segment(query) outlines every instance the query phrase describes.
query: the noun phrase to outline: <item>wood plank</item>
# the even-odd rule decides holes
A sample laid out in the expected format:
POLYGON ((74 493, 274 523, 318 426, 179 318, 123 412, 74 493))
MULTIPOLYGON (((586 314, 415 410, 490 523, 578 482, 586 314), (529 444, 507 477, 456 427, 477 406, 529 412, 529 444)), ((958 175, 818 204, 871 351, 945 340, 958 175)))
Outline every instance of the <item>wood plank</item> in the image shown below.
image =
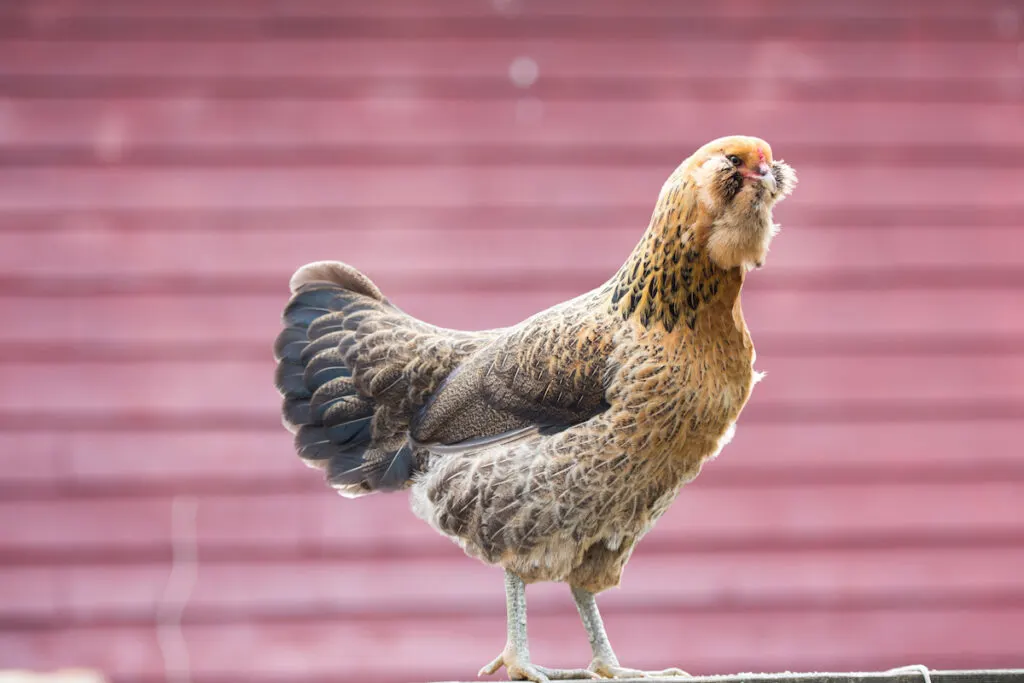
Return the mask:
POLYGON ((665 16, 661 13, 645 15, 619 10, 606 15, 578 14, 532 15, 516 12, 510 3, 479 16, 325 16, 314 14, 275 13, 269 16, 203 16, 195 13, 175 16, 143 16, 121 13, 99 15, 58 10, 13 8, 2 26, 4 37, 19 38, 116 40, 124 37, 181 40, 270 39, 274 38, 343 39, 351 37, 413 38, 526 37, 540 38, 663 37, 671 36, 691 41, 730 37, 820 40, 824 37, 842 40, 929 38, 961 41, 984 40, 1016 40, 1016 22, 1012 10, 992 8, 988 16, 959 12, 949 16, 920 16, 913 13, 891 16, 816 16, 790 12, 761 15, 742 11, 723 16, 720 10, 704 11, 695 16, 665 16))
MULTIPOLYGON (((1019 601, 1024 594, 1024 577, 1019 570, 1024 554, 1021 548, 944 548, 906 549, 778 551, 640 554, 630 563, 621 590, 609 591, 600 600, 605 615, 670 609, 675 611, 762 610, 777 608, 847 608, 975 605, 1019 601), (678 581, 678 567, 686 567, 686 581, 678 581)), ((493 614, 501 596, 501 571, 466 558, 408 558, 398 561, 360 558, 348 560, 246 562, 203 562, 183 616, 188 621, 224 621, 265 616, 462 615, 493 614)), ((30 620, 38 624, 138 623, 150 621, 163 602, 171 564, 145 563, 119 566, 74 565, 0 568, 0 598, 5 604, 5 619, 30 620)), ((569 605, 563 584, 543 583, 530 587, 530 614, 565 612, 569 605)))
MULTIPOLYGON (((847 103, 911 102, 921 106, 940 103, 1018 103, 1022 100, 1017 74, 983 79, 903 79, 873 80, 865 78, 796 79, 747 76, 728 78, 667 77, 642 79, 601 77, 587 78, 535 78, 536 68, 517 63, 511 77, 497 76, 460 80, 440 78, 415 81, 404 77, 327 80, 320 78, 202 78, 198 77, 24 76, 18 75, 3 77, 0 86, 10 97, 37 99, 155 98, 173 100, 193 98, 197 93, 228 99, 247 100, 281 99, 348 100, 385 95, 407 96, 414 91, 420 99, 475 100, 520 100, 529 81, 529 97, 521 112, 528 119, 541 113, 536 101, 658 101, 681 96, 703 102, 716 102, 726 106, 743 106, 748 92, 769 92, 773 99, 799 106, 805 103, 847 103)), ((131 149, 124 159, 137 160, 140 156, 131 149)))
MULTIPOLYGON (((280 399, 273 386, 274 362, 269 356, 266 360, 164 361, 160 360, 113 362, 59 362, 43 361, 0 363, 0 411, 35 415, 43 421, 46 415, 74 416, 82 420, 126 412, 161 413, 188 416, 224 411, 265 416, 269 419, 278 414, 280 399), (36 387, 34 392, 26 393, 27 386, 36 387)), ((888 404, 1006 404, 1020 407, 1024 401, 1024 353, 1001 355, 966 355, 955 357, 878 356, 867 358, 844 356, 821 357, 759 356, 757 366, 769 376, 756 387, 751 402, 752 410, 770 410, 778 406, 854 406, 877 403, 888 404)))
MULTIPOLYGON (((695 673, 742 670, 806 670, 883 668, 921 660, 932 666, 1009 667, 1017 659, 1020 621, 1024 613, 1018 606, 901 610, 896 609, 744 612, 689 615, 663 614, 625 614, 608 623, 610 634, 622 662, 651 669, 680 664, 695 673)), ((465 680, 505 642, 504 623, 498 594, 492 615, 455 621, 423 617, 396 620, 310 619, 185 626, 182 632, 190 655, 191 679, 203 682, 244 676, 246 680, 265 681, 298 678, 320 682, 336 680, 341 665, 348 681, 365 677, 383 683, 416 680, 465 680)), ((13 667, 44 669, 67 664, 95 667, 123 680, 163 680, 164 668, 153 625, 127 627, 43 629, 0 633, 0 656, 13 667)), ((584 665, 590 652, 576 616, 566 613, 530 617, 531 652, 537 661, 553 666, 584 665)))
MULTIPOLYGON (((1024 515, 1019 504, 1024 482, 838 484, 818 487, 790 484, 738 488, 701 486, 699 479, 684 492, 640 548, 748 548, 784 544, 841 546, 870 540, 875 545, 941 540, 944 544, 966 539, 1024 537, 1024 515)), ((238 553, 311 553, 346 554, 392 552, 456 556, 461 551, 410 514, 406 496, 374 496, 354 502, 342 500, 325 490, 288 494, 195 495, 198 507, 197 542, 200 552, 228 558, 238 553)), ((173 496, 130 496, 52 500, 5 500, 0 503, 0 518, 25 520, 9 528, 0 540, 0 554, 25 560, 43 554, 47 557, 146 557, 169 551, 173 496)))
MULTIPOLYGON (((1016 669, 978 669, 974 670, 950 669, 942 670, 928 669, 922 665, 909 665, 876 672, 810 673, 749 673, 701 676, 690 676, 694 683, 881 683, 917 683, 925 672, 929 679, 937 683, 1018 683, 1018 679, 1024 677, 1024 670, 1016 669)), ((651 678, 652 683, 675 683, 671 677, 655 676, 651 678)))
MULTIPOLYGON (((277 335, 280 327, 280 313, 287 298, 286 285, 279 296, 252 296, 241 294, 223 296, 153 295, 80 299, 69 309, 63 297, 0 297, 0 310, 7 319, 19 319, 19 326, 0 326, 0 339, 6 341, 29 342, 48 339, 73 339, 81 343, 103 340, 132 343, 163 342, 208 342, 215 339, 222 343, 267 343, 277 335)), ((458 323, 483 329, 511 324, 571 296, 571 292, 536 292, 510 296, 469 294, 465 296, 418 296, 408 293, 397 301, 406 312, 433 313, 431 323, 449 326, 458 323)))
MULTIPOLYGON (((614 273, 644 231, 642 225, 568 228, 558 221, 528 225, 499 223, 478 231, 468 226, 436 227, 430 218, 396 221, 392 224, 343 225, 330 229, 290 222, 285 226, 196 230, 120 230, 114 221, 70 216, 47 231, 13 229, 0 232, 0 272, 9 277, 95 278, 186 277, 261 277, 286 282, 298 265, 336 254, 374 276, 401 278, 436 275, 514 277, 546 273, 575 274, 602 279, 614 273), (47 259, 36 258, 45 244, 47 259)), ((788 213, 783 235, 774 243, 766 270, 756 278, 767 280, 813 272, 863 270, 867 278, 883 269, 1024 269, 1024 233, 997 227, 934 227, 913 225, 876 229, 871 226, 825 229, 804 222, 788 213)))
POLYGON ((452 0, 424 5, 413 0, 396 0, 368 5, 354 0, 264 0, 258 1, 220 0, 216 3, 187 0, 172 5, 135 3, 130 0, 92 0, 88 3, 70 3, 59 0, 9 0, 3 7, 5 14, 23 14, 43 18, 64 16, 131 17, 273 18, 285 16, 343 17, 396 17, 423 18, 486 17, 496 15, 560 16, 586 14, 601 16, 650 16, 659 17, 758 16, 789 15, 839 18, 937 16, 966 17, 1005 10, 1006 4, 997 0, 936 0, 932 2, 909 0, 896 4, 878 0, 864 0, 855 4, 826 4, 808 0, 780 0, 767 6, 752 0, 731 0, 728 4, 655 2, 624 3, 620 0, 562 0, 554 5, 533 0, 510 3, 481 3, 470 0, 452 0))
POLYGON ((491 101, 423 99, 412 92, 394 92, 390 89, 353 100, 219 100, 200 95, 163 99, 6 99, 0 102, 0 145, 78 145, 95 148, 100 159, 116 160, 122 149, 150 145, 227 148, 363 145, 447 145, 456 161, 459 145, 661 145, 677 148, 679 161, 709 138, 743 131, 758 135, 771 142, 778 157, 789 158, 788 145, 937 144, 1018 146, 1024 144, 1024 127, 1017 104, 939 103, 928 105, 928 116, 922 117, 920 103, 855 102, 799 104, 773 97, 770 89, 751 93, 741 106, 723 106, 720 101, 702 101, 678 95, 658 101, 534 101, 528 97, 491 101))
POLYGON ((743 293, 744 315, 754 335, 800 333, 847 335, 862 337, 867 334, 887 334, 892 339, 899 339, 902 335, 929 334, 955 335, 967 328, 977 334, 987 330, 1014 333, 1019 328, 1024 328, 1024 319, 1019 325, 1005 312, 1018 310, 1019 295, 1010 290, 970 291, 945 291, 938 295, 933 291, 886 292, 884 296, 861 292, 769 292, 752 289, 743 293), (956 310, 956 316, 949 316, 950 310, 956 310), (967 311, 966 306, 975 306, 975 310, 967 311))
MULTIPOLYGON (((209 481, 226 483, 228 488, 236 488, 248 482, 270 482, 285 487, 318 478, 290 454, 290 437, 279 432, 275 425, 268 425, 268 430, 236 431, 230 430, 194 432, 112 432, 96 433, 61 430, 27 433, 0 433, 0 482, 6 485, 44 485, 54 492, 71 491, 92 486, 120 488, 126 490, 138 487, 170 484, 174 492, 187 493, 198 483, 209 481), (183 487, 173 482, 185 482, 183 487)), ((979 430, 979 438, 990 430, 979 430)))
POLYGON ((914 15, 898 17, 811 17, 795 21, 793 16, 778 15, 768 17, 744 16, 665 17, 657 16, 588 16, 535 17, 514 15, 422 19, 418 17, 331 17, 309 16, 269 17, 171 17, 16 16, 0 25, 0 37, 17 39, 123 41, 126 35, 136 39, 197 41, 272 40, 279 37, 287 39, 344 40, 351 38, 413 39, 524 38, 564 40, 634 39, 674 37, 690 41, 735 39, 799 41, 829 39, 852 42, 881 40, 1016 41, 1016 15, 1005 10, 988 16, 919 17, 914 15))
MULTIPOLYGON (((61 288, 68 293, 42 297, 0 296, 0 313, 8 320, 19 320, 19 325, 0 326, 0 342, 30 344, 74 341, 79 344, 244 344, 247 353, 255 344, 267 344, 279 333, 280 313, 287 298, 284 284, 280 295, 235 293, 147 294, 75 298, 73 283, 61 288)), ((1024 335, 1024 316, 1007 314, 1020 309, 1020 294, 1012 289, 945 290, 940 295, 926 289, 896 289, 883 295, 870 291, 766 290, 750 287, 743 300, 745 316, 756 341, 766 338, 825 337, 867 341, 880 337, 897 340, 906 336, 957 336, 969 329, 973 335, 1024 335)), ((584 286, 576 290, 432 292, 390 287, 386 278, 377 279, 384 290, 401 309, 437 325, 465 329, 485 329, 514 324, 547 307, 585 291, 584 286)))
MULTIPOLYGON (((158 274, 272 276, 284 283, 299 264, 319 260, 323 254, 339 253, 368 271, 409 277, 429 273, 486 273, 512 276, 541 271, 583 271, 612 275, 643 233, 643 227, 591 229, 583 241, 578 230, 567 230, 558 225, 521 227, 497 225, 481 230, 436 227, 414 221, 402 221, 402 227, 377 225, 343 227, 333 230, 305 229, 300 225, 289 225, 286 229, 206 231, 115 231, 101 225, 56 230, 48 234, 32 234, 20 231, 0 232, 0 272, 9 275, 40 277, 141 276, 158 274), (27 254, 38 254, 41 242, 47 243, 47 259, 25 259, 27 254)), ((1018 251, 994 245, 989 250, 995 259, 1018 251)), ((974 251, 985 251, 985 235, 969 244, 982 244, 974 251)), ((993 227, 996 236, 1007 232, 993 227)))
MULTIPOLYGON (((203 79, 240 78, 292 78, 296 79, 381 78, 428 79, 441 78, 492 78, 508 82, 514 60, 532 59, 540 79, 599 79, 728 78, 752 77, 810 82, 852 78, 949 80, 954 79, 1019 79, 1022 67, 1012 43, 957 43, 930 41, 840 43, 815 41, 718 41, 684 42, 675 40, 613 41, 489 40, 374 40, 357 38, 341 42, 279 41, 257 44, 249 42, 107 42, 7 40, 0 43, 0 76, 190 77, 203 79)), ((219 3, 202 6, 204 11, 229 11, 219 3)), ((749 9, 756 12, 770 6, 755 2, 749 9)), ((824 5, 817 3, 806 8, 809 13, 824 5)), ((165 9, 180 11, 175 4, 165 9)), ((928 2, 918 12, 933 6, 928 2)))
MULTIPOLYGON (((959 424, 955 421, 928 423, 860 423, 851 425, 825 424, 784 425, 741 422, 733 440, 721 457, 706 466, 701 480, 707 485, 749 472, 753 479, 759 474, 767 479, 785 472, 798 477, 800 471, 835 468, 845 470, 851 479, 854 470, 863 467, 879 473, 882 478, 897 475, 900 467, 936 471, 979 468, 975 472, 990 468, 1010 474, 1024 463, 1024 452, 1005 447, 1024 437, 1024 423, 1012 420, 1006 422, 986 421, 959 424)), ((928 477, 923 471, 916 476, 920 480, 928 477)))
MULTIPOLYGON (((200 489, 229 492, 258 484, 262 490, 286 490, 305 485, 318 492, 322 484, 319 474, 304 467, 293 454, 290 437, 275 423, 268 421, 264 429, 235 430, 230 428, 176 431, 157 430, 81 431, 56 426, 50 431, 0 433, 0 485, 7 494, 26 498, 27 491, 52 494, 143 490, 186 494, 200 489)), ((723 487, 771 482, 936 481, 1018 479, 1024 472, 1024 454, 1005 445, 1024 441, 1024 425, 1018 420, 778 424, 742 420, 733 442, 701 475, 701 485, 723 487)))
MULTIPOLYGON (((221 210, 154 209, 126 210, 98 209, 70 212, 58 210, 0 211, 0 232, 29 233, 39 236, 65 231, 69 234, 112 231, 127 238, 143 232, 168 233, 193 232, 232 233, 280 231, 284 228, 328 234, 341 236, 349 231, 394 229, 408 225, 441 232, 457 228, 472 231, 483 225, 496 232, 504 230, 596 230, 635 230, 637 235, 649 222, 653 205, 649 198, 634 204, 611 207, 565 207, 545 206, 523 207, 320 207, 312 206, 284 209, 234 207, 221 210)), ((925 230, 1002 228, 1012 234, 1024 219, 1024 209, 991 206, 981 207, 966 205, 956 208, 921 205, 896 209, 859 204, 833 208, 809 207, 799 202, 787 202, 779 209, 788 229, 808 226, 825 236, 832 230, 849 229, 884 231, 915 227, 925 230)), ((558 155, 566 153, 564 149, 553 149, 549 154, 558 155)), ((870 161, 868 166, 887 165, 881 161, 870 161)), ((666 157, 666 167, 675 161, 666 157)), ((986 162, 985 168, 996 168, 986 162)), ((619 168, 630 164, 614 164, 619 168)))
MULTIPOLYGON (((555 206, 559 207, 632 205, 645 200, 652 202, 671 169, 658 167, 614 169, 589 166, 496 168, 469 165, 437 168, 401 167, 387 168, 205 169, 91 168, 23 169, 0 168, 0 210, 119 208, 269 208, 319 206, 440 207, 469 206, 555 206)), ((851 197, 868 198, 872 206, 899 208, 929 204, 936 207, 989 206, 1021 208, 1024 198, 1009 190, 1024 184, 1024 169, 1004 169, 995 178, 990 174, 964 174, 961 170, 928 167, 909 172, 894 168, 841 168, 806 164, 798 167, 800 175, 799 201, 808 206, 841 207, 850 205, 851 197), (935 187, 958 186, 958 193, 935 193, 935 187)), ((785 204, 778 211, 784 221, 785 204)))
POLYGON ((16 488, 35 486, 51 488, 63 475, 66 469, 66 460, 62 457, 65 452, 61 437, 57 434, 35 434, 29 437, 14 435, 0 434, 0 481, 5 486, 16 488))

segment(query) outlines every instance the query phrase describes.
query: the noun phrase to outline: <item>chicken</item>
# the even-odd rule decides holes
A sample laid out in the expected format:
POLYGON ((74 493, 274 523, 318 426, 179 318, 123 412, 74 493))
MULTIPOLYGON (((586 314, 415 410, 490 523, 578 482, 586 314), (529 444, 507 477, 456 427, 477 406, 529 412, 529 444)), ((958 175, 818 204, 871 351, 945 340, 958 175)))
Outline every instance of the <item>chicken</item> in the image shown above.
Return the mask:
MULTIPOLYGON (((726 443, 755 382, 754 351, 740 308, 740 291, 748 271, 763 264, 776 229, 771 207, 793 190, 797 176, 761 139, 737 136, 711 141, 682 163, 663 186, 647 231, 623 266, 604 285, 508 328, 476 333, 433 327, 402 312, 364 275, 342 262, 318 262, 303 267, 291 278, 292 297, 283 314, 284 328, 275 345, 277 387, 284 397, 283 416, 303 461, 324 471, 328 482, 346 497, 410 488, 413 512, 461 546, 468 555, 505 569, 508 638, 504 649, 480 674, 506 668, 510 679, 538 681, 582 677, 628 678, 649 673, 621 667, 608 641, 594 595, 616 585, 637 542, 667 509, 679 492, 726 443), (531 662, 526 635, 525 584, 540 581, 568 582, 594 653, 588 669, 551 670, 531 662)), ((675 668, 658 674, 684 674, 675 668)))

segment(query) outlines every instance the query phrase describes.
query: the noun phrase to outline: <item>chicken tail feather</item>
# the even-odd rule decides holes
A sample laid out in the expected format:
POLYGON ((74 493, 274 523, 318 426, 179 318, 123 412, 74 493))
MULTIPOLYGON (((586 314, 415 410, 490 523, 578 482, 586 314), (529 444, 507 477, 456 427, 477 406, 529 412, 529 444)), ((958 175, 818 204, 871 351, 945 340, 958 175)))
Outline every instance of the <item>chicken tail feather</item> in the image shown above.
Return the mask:
POLYGON ((370 391, 362 392, 357 388, 351 363, 346 360, 346 352, 355 343, 360 323, 370 314, 393 316, 397 312, 368 277, 347 265, 336 262, 319 262, 302 267, 291 280, 292 297, 281 316, 284 327, 273 344, 277 365, 275 383, 283 398, 282 416, 285 426, 295 434, 295 448, 307 465, 325 470, 330 483, 344 495, 352 497, 379 491, 399 490, 407 486, 415 470, 414 454, 408 444, 389 438, 375 439, 374 418, 379 405, 373 397, 373 382, 369 382, 370 391))

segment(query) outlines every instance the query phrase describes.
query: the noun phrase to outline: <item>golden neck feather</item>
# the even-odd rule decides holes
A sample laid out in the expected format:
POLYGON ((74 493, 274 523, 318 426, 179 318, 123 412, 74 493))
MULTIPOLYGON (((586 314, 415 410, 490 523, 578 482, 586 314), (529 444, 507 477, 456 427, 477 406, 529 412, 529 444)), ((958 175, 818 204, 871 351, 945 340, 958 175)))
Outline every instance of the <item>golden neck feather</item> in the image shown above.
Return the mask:
POLYGON ((697 331, 701 318, 716 311, 731 314, 744 279, 742 268, 725 269, 715 264, 708 254, 707 235, 712 221, 703 209, 689 179, 670 179, 659 200, 647 231, 627 261, 609 283, 611 310, 625 319, 633 318, 646 328, 661 324, 668 333, 678 330, 697 331))

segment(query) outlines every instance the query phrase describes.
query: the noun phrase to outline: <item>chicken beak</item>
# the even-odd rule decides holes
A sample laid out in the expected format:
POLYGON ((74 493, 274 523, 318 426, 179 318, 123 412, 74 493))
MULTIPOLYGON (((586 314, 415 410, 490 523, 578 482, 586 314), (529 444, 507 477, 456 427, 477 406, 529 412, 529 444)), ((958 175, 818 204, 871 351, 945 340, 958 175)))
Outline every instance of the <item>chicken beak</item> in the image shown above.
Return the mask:
POLYGON ((756 172, 749 172, 742 174, 746 177, 763 183, 770 193, 774 194, 777 189, 777 182, 769 165, 765 163, 761 163, 758 167, 756 172))

